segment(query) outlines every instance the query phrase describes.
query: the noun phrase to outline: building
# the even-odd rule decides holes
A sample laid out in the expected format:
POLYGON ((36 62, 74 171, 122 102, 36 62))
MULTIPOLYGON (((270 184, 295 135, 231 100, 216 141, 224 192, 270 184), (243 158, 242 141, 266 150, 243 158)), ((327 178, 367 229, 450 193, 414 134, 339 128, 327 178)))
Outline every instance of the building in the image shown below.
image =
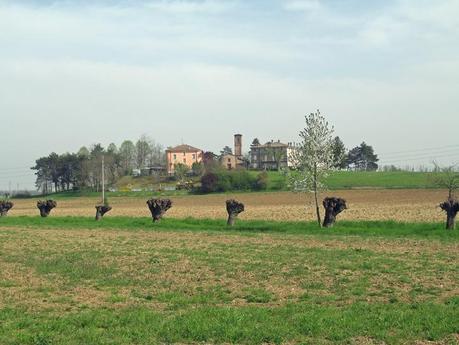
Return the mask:
POLYGON ((260 170, 277 170, 283 167, 289 167, 293 166, 292 153, 294 149, 293 143, 287 143, 289 144, 281 143, 279 139, 277 142, 273 141, 273 140, 264 144, 260 144, 256 138, 251 146, 249 156, 250 154, 250 168, 260 170))
POLYGON ((180 163, 186 165, 191 169, 193 164, 194 163, 198 163, 202 162, 203 156, 203 150, 193 147, 189 145, 182 144, 173 148, 169 148, 166 150, 167 168, 167 172, 171 175, 175 173, 175 165, 180 163))
POLYGON ((223 154, 220 158, 220 162, 222 166, 228 170, 236 169, 241 168, 246 168, 247 166, 246 162, 243 157, 242 152, 242 134, 234 134, 234 154, 223 154))

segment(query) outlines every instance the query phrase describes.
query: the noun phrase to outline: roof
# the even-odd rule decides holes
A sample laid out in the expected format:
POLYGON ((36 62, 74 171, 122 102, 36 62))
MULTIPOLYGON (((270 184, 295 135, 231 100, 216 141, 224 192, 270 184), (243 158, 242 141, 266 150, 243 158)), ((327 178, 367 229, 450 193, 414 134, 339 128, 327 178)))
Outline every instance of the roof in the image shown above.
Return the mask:
POLYGON ((278 140, 277 142, 271 141, 273 142, 268 142, 264 144, 256 145, 252 145, 252 147, 257 148, 268 148, 285 147, 290 147, 291 145, 279 142, 278 140))
POLYGON ((171 148, 169 148, 165 151, 170 152, 201 152, 202 150, 189 145, 184 144, 171 148))

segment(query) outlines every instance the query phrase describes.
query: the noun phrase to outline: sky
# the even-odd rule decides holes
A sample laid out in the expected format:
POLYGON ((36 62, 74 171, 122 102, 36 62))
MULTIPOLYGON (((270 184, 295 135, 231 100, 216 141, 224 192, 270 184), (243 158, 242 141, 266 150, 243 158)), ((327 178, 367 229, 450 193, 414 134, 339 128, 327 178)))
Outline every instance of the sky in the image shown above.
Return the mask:
POLYGON ((205 0, 197 1, 175 0, 90 0, 74 1, 0 0, 0 125, 2 144, 0 163, 0 188, 33 188, 34 176, 30 168, 36 159, 51 153, 75 152, 83 145, 119 143, 127 139, 135 140, 145 133, 165 147, 185 143, 218 153, 224 145, 232 146, 234 133, 243 133, 244 150, 248 151, 252 138, 290 142, 298 140, 298 133, 304 126, 304 116, 319 108, 349 149, 364 141, 373 146, 382 164, 411 165, 427 165, 434 159, 443 164, 459 163, 458 117, 459 101, 459 0, 391 0, 377 1, 355 0, 205 0))

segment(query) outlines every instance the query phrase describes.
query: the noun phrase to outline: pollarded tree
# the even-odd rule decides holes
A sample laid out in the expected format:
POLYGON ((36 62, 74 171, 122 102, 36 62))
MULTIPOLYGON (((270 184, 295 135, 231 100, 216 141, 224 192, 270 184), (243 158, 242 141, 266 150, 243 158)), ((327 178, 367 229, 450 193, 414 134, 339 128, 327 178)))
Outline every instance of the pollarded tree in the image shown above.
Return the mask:
POLYGON ((455 220, 456 216, 459 211, 459 202, 456 196, 456 192, 459 188, 459 172, 457 171, 455 166, 452 166, 441 168, 436 164, 434 162, 436 168, 433 177, 433 182, 437 187, 444 188, 448 190, 448 197, 446 201, 440 204, 441 209, 446 212, 447 218, 446 225, 446 229, 451 230, 455 229, 455 220))
POLYGON ((333 137, 334 129, 329 124, 318 109, 316 113, 312 113, 305 117, 306 127, 300 133, 300 138, 301 142, 297 144, 292 153, 292 157, 294 165, 294 171, 289 171, 289 179, 290 185, 294 191, 313 192, 316 210, 317 219, 319 226, 322 226, 318 199, 318 195, 321 190, 325 189, 325 179, 333 165, 333 137))

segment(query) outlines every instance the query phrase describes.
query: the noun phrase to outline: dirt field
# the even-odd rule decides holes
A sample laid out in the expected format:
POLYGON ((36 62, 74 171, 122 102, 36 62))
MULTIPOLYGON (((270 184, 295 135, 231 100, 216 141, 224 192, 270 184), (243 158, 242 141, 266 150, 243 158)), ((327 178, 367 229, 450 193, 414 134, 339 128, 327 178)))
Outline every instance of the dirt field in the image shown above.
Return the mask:
MULTIPOLYGON (((241 219, 296 220, 313 220, 312 196, 287 192, 278 192, 276 193, 245 193, 221 195, 190 196, 172 197, 174 207, 168 212, 167 217, 183 218, 187 217, 204 218, 226 218, 225 200, 233 197, 245 203, 247 211, 241 214, 241 219)), ((444 217, 438 205, 445 197, 445 192, 437 190, 357 190, 326 193, 321 196, 332 195, 339 196, 346 199, 349 207, 339 218, 349 220, 387 220, 410 221, 442 221, 444 217)), ((57 216, 91 216, 95 214, 94 206, 98 200, 93 198, 76 198, 58 201, 58 208, 51 213, 57 216)), ((149 211, 143 198, 123 197, 110 199, 113 209, 110 213, 111 216, 150 216, 149 211)), ((10 212, 10 216, 29 215, 37 215, 36 200, 15 200, 15 206, 10 212)))

